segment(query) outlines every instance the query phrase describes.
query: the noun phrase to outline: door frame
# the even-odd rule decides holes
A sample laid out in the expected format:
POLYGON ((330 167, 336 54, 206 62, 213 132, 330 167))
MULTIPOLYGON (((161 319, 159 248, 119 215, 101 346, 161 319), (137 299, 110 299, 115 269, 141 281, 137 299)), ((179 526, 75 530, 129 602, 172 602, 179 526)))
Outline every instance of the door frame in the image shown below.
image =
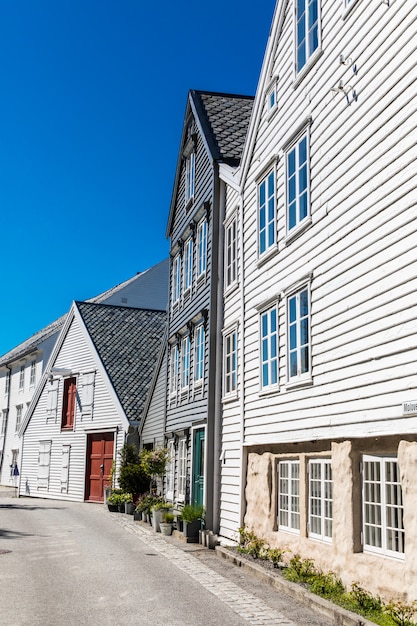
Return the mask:
POLYGON ((206 422, 202 424, 198 424, 191 427, 191 462, 190 499, 190 503, 193 504, 194 502, 194 494, 195 490, 194 483, 194 475, 195 452, 195 448, 194 444, 196 431, 200 430, 204 431, 204 466, 203 470, 204 472, 203 495, 203 502, 204 508, 206 505, 206 488, 207 466, 207 427, 206 422))
MULTIPOLYGON (((117 425, 116 427, 85 431, 86 438, 85 441, 85 452, 84 457, 85 461, 84 478, 84 502, 94 502, 87 499, 89 495, 90 489, 90 469, 89 446, 90 437, 96 435, 102 435, 110 433, 114 434, 113 435, 113 462, 116 458, 117 438, 119 428, 117 425)), ((104 493, 103 496, 104 499, 104 493)))

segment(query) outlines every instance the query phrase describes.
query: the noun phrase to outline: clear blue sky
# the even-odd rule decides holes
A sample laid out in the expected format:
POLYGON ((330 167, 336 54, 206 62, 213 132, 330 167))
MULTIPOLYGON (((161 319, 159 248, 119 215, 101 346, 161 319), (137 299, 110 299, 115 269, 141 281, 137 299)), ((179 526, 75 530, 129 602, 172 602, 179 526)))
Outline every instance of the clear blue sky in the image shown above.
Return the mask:
POLYGON ((189 88, 254 95, 276 0, 263 0, 255 5, 247 0, 212 0, 208 2, 189 0, 150 2, 136 0, 3 0, 0 15, 0 205, 1 209, 0 236, 0 356, 67 311, 73 301, 92 297, 168 256, 168 244, 165 234, 187 94, 189 88))

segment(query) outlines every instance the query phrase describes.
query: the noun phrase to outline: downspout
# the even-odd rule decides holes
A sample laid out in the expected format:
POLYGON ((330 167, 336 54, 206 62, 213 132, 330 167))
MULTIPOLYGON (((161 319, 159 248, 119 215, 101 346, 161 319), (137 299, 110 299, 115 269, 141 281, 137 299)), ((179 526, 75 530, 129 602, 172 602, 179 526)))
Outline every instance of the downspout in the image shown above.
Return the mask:
POLYGON ((244 446, 244 434, 245 426, 244 422, 245 400, 245 388, 244 363, 245 351, 244 347, 245 343, 244 331, 245 317, 245 302, 244 298, 245 294, 245 274, 244 251, 244 238, 243 227, 244 221, 243 217, 244 207, 244 196, 243 187, 240 188, 240 196, 239 226, 240 246, 240 256, 238 253, 238 263, 240 259, 241 273, 241 279, 239 285, 240 309, 240 315, 238 331, 240 336, 238 338, 238 366, 241 373, 239 383, 240 383, 239 394, 240 416, 240 449, 241 453, 240 474, 239 478, 240 486, 239 521, 239 527, 243 527, 246 508, 245 490, 247 469, 247 452, 244 446))
POLYGON ((4 430, 3 440, 2 451, 0 462, 0 480, 1 478, 1 472, 2 472, 4 456, 6 440, 7 431, 7 427, 9 419, 10 404, 11 390, 11 380, 12 368, 6 364, 5 366, 9 371, 9 385, 7 398, 6 415, 6 422, 4 430))

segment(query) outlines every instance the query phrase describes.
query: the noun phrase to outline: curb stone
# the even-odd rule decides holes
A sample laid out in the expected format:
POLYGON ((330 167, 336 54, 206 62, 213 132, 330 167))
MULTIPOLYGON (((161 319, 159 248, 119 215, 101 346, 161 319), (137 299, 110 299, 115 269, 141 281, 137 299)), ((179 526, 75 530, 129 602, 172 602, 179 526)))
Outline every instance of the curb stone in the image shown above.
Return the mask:
POLYGON ((371 622, 364 617, 349 611, 325 599, 310 592, 302 586, 287 580, 280 576, 271 573, 255 563, 251 562, 228 549, 221 546, 216 546, 215 550, 218 557, 228 560, 255 576, 262 581, 302 603, 310 609, 323 615, 332 621, 337 626, 375 626, 375 622, 371 622))

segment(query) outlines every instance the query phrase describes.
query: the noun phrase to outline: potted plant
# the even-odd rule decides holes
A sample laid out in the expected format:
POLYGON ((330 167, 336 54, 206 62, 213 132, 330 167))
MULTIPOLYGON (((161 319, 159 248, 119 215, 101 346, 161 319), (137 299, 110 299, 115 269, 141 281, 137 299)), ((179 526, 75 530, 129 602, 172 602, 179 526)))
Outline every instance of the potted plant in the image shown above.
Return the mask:
POLYGON ((161 532, 160 525, 163 520, 164 513, 168 512, 171 507, 171 505, 163 500, 159 500, 152 505, 152 525, 155 532, 161 532))
POLYGON ((141 514, 143 521, 149 521, 149 517, 150 511, 153 505, 161 501, 161 498, 152 495, 148 493, 146 493, 139 497, 135 511, 138 515, 141 514))
POLYGON ((118 512, 119 510, 119 506, 122 502, 121 495, 121 493, 115 490, 108 496, 107 502, 108 510, 112 512, 118 512))
POLYGON ((125 444, 119 452, 119 455, 121 459, 118 481, 121 489, 125 492, 132 494, 134 502, 140 496, 138 495, 148 490, 150 476, 149 475, 141 462, 139 454, 132 445, 125 444))
POLYGON ((172 534, 172 530, 174 519, 174 514, 171 512, 165 512, 163 515, 163 520, 160 524, 160 526, 161 534, 165 536, 169 536, 172 534))
POLYGON ((125 511, 123 511, 127 514, 133 515, 133 514, 135 510, 135 505, 133 501, 132 494, 130 493, 124 493, 123 495, 125 507, 125 511))
POLYGON ((182 509, 180 516, 183 523, 183 532, 184 536, 188 542, 198 542, 199 538, 199 531, 204 518, 205 513, 203 505, 186 504, 182 509))

